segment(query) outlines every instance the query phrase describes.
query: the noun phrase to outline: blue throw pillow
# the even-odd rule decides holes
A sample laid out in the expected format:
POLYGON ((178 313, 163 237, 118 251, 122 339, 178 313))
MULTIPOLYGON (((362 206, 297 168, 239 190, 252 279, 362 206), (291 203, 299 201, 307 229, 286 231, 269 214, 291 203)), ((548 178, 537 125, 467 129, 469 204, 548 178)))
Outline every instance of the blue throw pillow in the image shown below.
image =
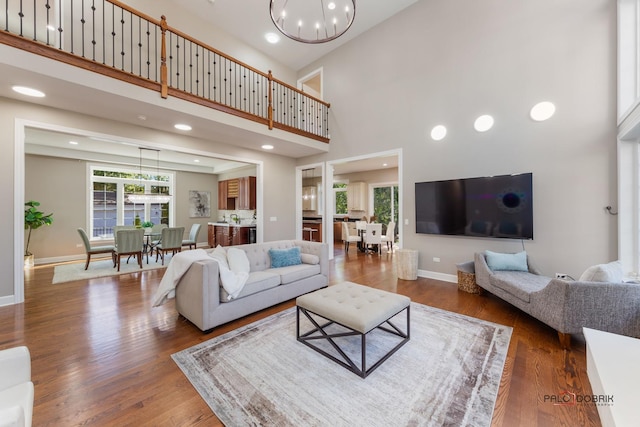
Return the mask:
POLYGON ((300 249, 299 247, 293 247, 288 249, 269 249, 269 254, 271 258, 271 267, 273 268, 284 267, 294 265, 302 264, 300 249))
POLYGON ((486 250, 485 253, 487 263, 490 269, 496 271, 504 270, 511 271, 528 271, 527 258, 526 252, 524 251, 514 254, 499 253, 486 250))

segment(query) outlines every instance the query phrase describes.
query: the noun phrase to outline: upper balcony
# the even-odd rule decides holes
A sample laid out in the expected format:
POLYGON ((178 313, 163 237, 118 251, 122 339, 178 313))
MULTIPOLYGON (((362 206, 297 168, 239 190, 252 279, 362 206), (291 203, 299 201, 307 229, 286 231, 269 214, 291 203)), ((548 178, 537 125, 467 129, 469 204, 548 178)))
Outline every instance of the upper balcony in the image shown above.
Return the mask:
MULTIPOLYGON (((0 43, 26 52, 44 57, 156 92, 165 108, 176 108, 170 99, 177 99, 232 115, 244 120, 233 120, 230 126, 254 128, 256 122, 269 131, 262 134, 292 134, 288 141, 324 151, 329 149, 329 104, 275 78, 270 71, 260 71, 168 25, 168 21, 163 15, 159 21, 115 0, 2 0, 4 11, 0 16, 0 43)), ((27 64, 20 67, 51 76, 40 67, 27 64)), ((208 120, 217 120, 212 113, 208 120)))

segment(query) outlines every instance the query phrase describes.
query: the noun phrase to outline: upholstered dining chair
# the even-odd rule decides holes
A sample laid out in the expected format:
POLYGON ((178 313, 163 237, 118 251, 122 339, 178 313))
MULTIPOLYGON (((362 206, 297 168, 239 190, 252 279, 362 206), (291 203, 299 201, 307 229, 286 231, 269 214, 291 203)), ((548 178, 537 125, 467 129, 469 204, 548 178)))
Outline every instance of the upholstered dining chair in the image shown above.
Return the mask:
POLYGON ((343 220, 342 225, 342 238, 344 245, 345 252, 348 253, 349 249, 350 243, 354 242, 357 244, 362 239, 357 234, 355 227, 351 227, 349 222, 343 220))
POLYGON ((377 244, 377 252, 381 254, 382 238, 382 224, 378 223, 372 224, 367 224, 366 229, 366 233, 364 237, 364 245, 366 250, 369 251, 370 247, 377 244))
POLYGON ((117 271, 120 271, 121 257, 124 256, 135 256, 141 269, 142 269, 142 256, 144 244, 144 230, 140 228, 141 229, 127 229, 114 231, 115 233, 115 241, 116 243, 114 253, 114 267, 117 267, 117 271))
POLYGON ((190 250, 191 249, 196 248, 198 235, 201 227, 201 226, 202 225, 197 223, 192 225, 191 230, 190 228, 189 238, 182 241, 182 246, 188 246, 190 250))
POLYGON ((115 246, 113 245, 91 246, 89 239, 84 229, 78 228, 77 230, 80 235, 84 245, 86 253, 86 257, 85 270, 87 270, 91 259, 91 255, 108 253, 112 255, 115 248, 115 246))
POLYGON ((395 242, 395 222, 391 220, 388 224, 386 231, 386 234, 382 236, 382 242, 387 244, 386 245, 388 250, 392 250, 395 242))
POLYGON ((181 252, 184 231, 184 227, 167 227, 162 230, 162 235, 160 243, 155 247, 156 253, 156 262, 160 256, 162 261, 162 265, 164 265, 165 254, 170 251, 174 254, 177 252, 181 252))

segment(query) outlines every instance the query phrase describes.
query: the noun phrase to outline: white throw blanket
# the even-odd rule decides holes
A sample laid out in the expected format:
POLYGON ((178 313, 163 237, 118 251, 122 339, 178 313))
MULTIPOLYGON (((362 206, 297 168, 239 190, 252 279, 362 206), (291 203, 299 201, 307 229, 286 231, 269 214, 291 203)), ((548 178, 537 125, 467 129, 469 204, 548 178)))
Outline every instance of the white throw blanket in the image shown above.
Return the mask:
POLYGON ((237 297, 243 289, 248 278, 249 274, 245 272, 234 272, 216 258, 212 256, 202 249, 196 249, 177 253, 173 255, 163 276, 159 286, 153 299, 152 306, 157 307, 167 302, 167 300, 175 297, 175 288, 182 277, 194 262, 209 259, 214 259, 218 264, 219 268, 220 280, 224 289, 229 295, 228 299, 230 300, 237 297))
POLYGON ((175 288, 180 279, 184 275, 191 265, 194 262, 211 258, 204 249, 196 249, 177 253, 173 255, 153 299, 152 305, 155 307, 162 305, 169 299, 175 297, 175 288))

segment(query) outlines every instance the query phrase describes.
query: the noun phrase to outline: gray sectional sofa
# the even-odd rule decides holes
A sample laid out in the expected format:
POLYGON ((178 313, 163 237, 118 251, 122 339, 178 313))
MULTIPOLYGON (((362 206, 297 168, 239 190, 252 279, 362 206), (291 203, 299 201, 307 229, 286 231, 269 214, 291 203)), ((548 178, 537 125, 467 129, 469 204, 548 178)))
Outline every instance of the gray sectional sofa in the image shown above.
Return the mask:
POLYGON ((476 253, 474 261, 475 267, 476 281, 479 286, 506 301, 556 330, 563 348, 569 348, 571 334, 582 333, 583 327, 640 338, 640 285, 632 283, 612 282, 572 281, 551 278, 540 275, 529 265, 530 271, 492 271, 489 267, 484 253, 476 253))
POLYGON ((249 277, 239 295, 235 299, 227 300, 228 295, 220 283, 218 263, 213 259, 194 262, 176 285, 176 308, 179 313, 203 331, 208 331, 217 326, 271 306, 294 298, 301 295, 327 286, 329 274, 328 255, 328 245, 324 243, 293 240, 279 241, 233 246, 246 252, 250 265, 249 277), (300 248, 302 264, 272 268, 269 249, 288 249, 296 246, 300 248))

